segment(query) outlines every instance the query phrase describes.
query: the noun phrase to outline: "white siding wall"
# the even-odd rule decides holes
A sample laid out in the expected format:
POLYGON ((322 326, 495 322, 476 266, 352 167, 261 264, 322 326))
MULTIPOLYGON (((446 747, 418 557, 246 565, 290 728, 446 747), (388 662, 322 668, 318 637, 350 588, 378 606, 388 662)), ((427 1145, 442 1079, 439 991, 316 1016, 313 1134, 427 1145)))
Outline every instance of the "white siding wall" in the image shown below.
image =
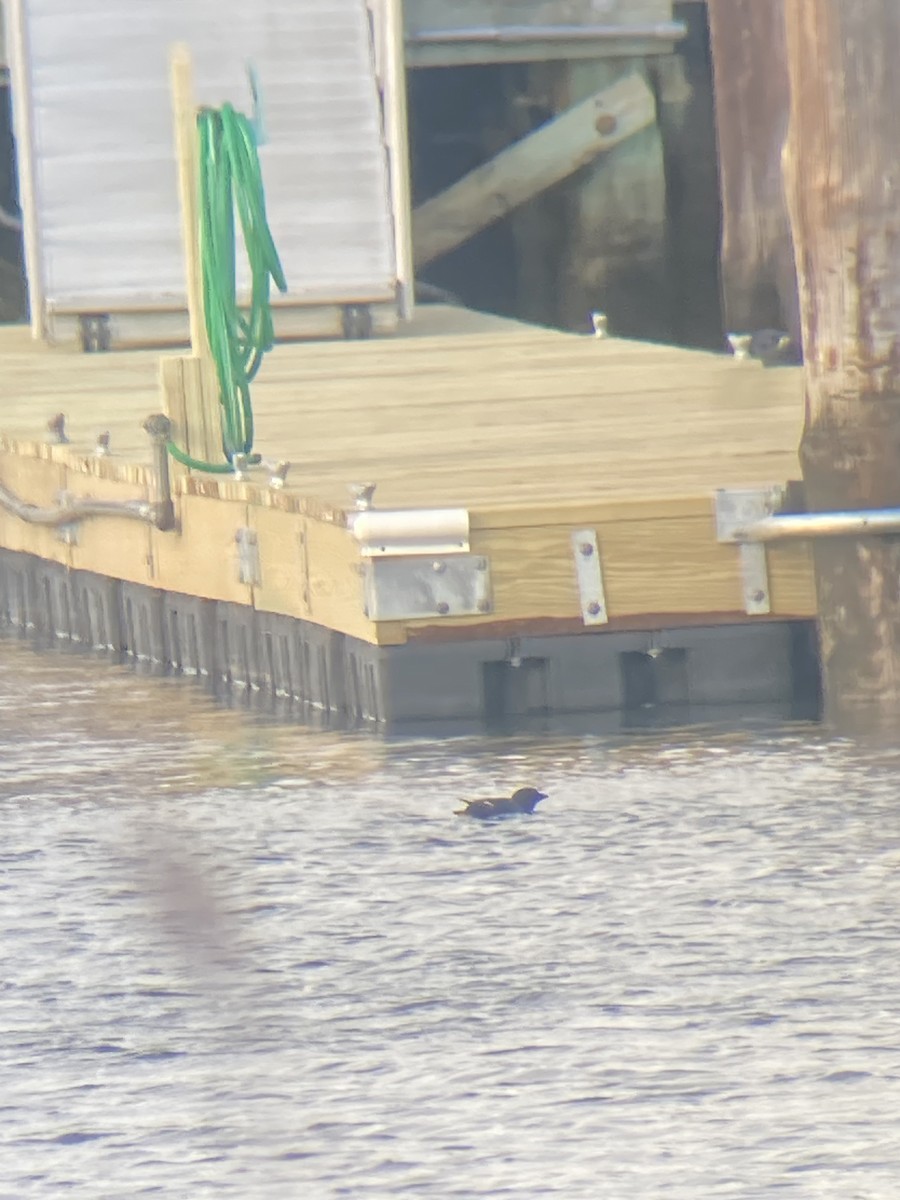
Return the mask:
POLYGON ((160 304, 184 305, 185 292, 172 129, 168 57, 171 44, 184 40, 193 51, 197 102, 217 105, 228 99, 248 114, 252 109, 245 63, 252 62, 261 80, 268 142, 261 151, 270 223, 296 303, 388 299, 394 292, 396 269, 380 106, 374 75, 365 0, 81 0, 16 0, 19 20, 11 23, 10 55, 22 58, 16 76, 29 82, 14 93, 20 156, 32 154, 33 183, 32 210, 26 217, 45 308, 74 312, 98 302, 114 311, 160 304))

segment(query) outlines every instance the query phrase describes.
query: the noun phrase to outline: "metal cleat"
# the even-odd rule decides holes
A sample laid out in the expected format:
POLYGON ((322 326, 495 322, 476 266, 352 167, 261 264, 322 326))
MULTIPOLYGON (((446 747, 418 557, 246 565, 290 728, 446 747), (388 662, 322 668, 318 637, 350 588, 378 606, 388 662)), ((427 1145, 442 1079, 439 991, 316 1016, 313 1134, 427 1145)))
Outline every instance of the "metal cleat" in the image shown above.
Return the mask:
POLYGON ((360 511, 366 511, 374 507, 373 498, 377 485, 374 483, 357 483, 349 485, 349 490, 354 499, 356 509, 360 511))
POLYGON ((48 421, 47 428, 51 435, 51 441, 57 444, 69 444, 69 439, 66 432, 66 418, 64 413, 58 413, 48 421))

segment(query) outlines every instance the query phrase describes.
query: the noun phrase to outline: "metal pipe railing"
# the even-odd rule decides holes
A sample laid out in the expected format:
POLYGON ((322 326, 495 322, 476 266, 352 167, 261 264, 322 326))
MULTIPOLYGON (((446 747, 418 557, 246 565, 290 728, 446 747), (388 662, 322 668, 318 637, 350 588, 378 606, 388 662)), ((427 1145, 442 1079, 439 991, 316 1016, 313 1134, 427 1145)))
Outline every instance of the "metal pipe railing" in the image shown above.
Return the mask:
POLYGON ((733 530, 733 540, 745 542, 769 542, 835 536, 867 536, 900 533, 900 509, 844 511, 772 515, 733 530))
POLYGON ((170 462, 168 445, 171 438, 171 421, 165 414, 159 413, 150 415, 145 421, 143 427, 151 439, 153 456, 153 495, 152 502, 155 518, 152 522, 159 531, 167 532, 175 529, 176 525, 169 466, 170 462))
POLYGON ((651 41, 671 41, 683 39, 687 31, 685 24, 679 21, 645 24, 597 25, 551 25, 484 27, 466 27, 454 29, 421 30, 406 34, 406 45, 433 45, 463 43, 482 43, 513 44, 528 42, 653 40, 651 41))
POLYGON ((63 493, 59 505, 45 508, 26 502, 0 483, 0 507, 30 524, 58 527, 73 524, 90 517, 114 516, 135 519, 156 525, 155 505, 146 501, 104 501, 87 498, 79 499, 63 493))
POLYGON ((0 483, 0 507, 27 523, 53 527, 65 527, 90 518, 111 517, 137 520, 151 525, 164 532, 175 528, 174 506, 172 499, 166 443, 170 435, 170 422, 163 414, 154 414, 143 425, 153 441, 153 473, 152 496, 150 500, 137 499, 124 501, 101 500, 62 493, 59 504, 45 508, 26 501, 4 485, 0 483))

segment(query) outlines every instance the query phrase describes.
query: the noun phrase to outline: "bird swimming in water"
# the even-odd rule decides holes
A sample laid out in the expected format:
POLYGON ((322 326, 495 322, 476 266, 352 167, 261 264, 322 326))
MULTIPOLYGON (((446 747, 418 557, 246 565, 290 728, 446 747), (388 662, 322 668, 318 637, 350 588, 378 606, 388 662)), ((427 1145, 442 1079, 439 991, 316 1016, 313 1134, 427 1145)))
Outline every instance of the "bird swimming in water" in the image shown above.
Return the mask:
POLYGON ((463 809, 455 810, 456 815, 463 815, 479 819, 489 819, 519 814, 532 814, 540 801, 548 797, 545 794, 532 787, 519 788, 511 797, 495 797, 466 801, 463 809))

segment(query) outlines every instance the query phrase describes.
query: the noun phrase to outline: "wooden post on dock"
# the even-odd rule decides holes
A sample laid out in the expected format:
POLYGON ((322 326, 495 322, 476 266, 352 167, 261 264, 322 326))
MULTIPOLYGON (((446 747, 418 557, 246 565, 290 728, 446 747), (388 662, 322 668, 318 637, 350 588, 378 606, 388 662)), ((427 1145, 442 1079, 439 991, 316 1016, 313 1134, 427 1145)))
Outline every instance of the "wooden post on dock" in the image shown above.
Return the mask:
MULTIPOLYGON (((785 177, 798 272, 805 361, 806 418, 800 454, 810 510, 900 508, 900 158, 897 153, 897 124, 900 113, 900 10, 894 0, 785 0, 787 51, 791 90, 791 115, 785 159, 785 177)), ((895 726, 900 717, 900 539, 893 537, 817 539, 814 548, 827 710, 832 716, 855 723, 895 726)))
POLYGON ((715 106, 722 219, 720 259, 722 294, 726 330, 739 333, 771 328, 787 330, 798 344, 800 335, 796 275, 782 170, 782 157, 790 106, 783 0, 708 0, 707 7, 714 70, 715 106))
POLYGON ((174 440, 185 452, 202 461, 220 463, 223 459, 221 413, 217 379, 205 328, 201 252, 200 247, 198 143, 192 60, 188 47, 178 44, 171 52, 171 87, 183 247, 184 251, 191 346, 191 356, 163 358, 160 364, 160 380, 164 409, 172 421, 174 440))

